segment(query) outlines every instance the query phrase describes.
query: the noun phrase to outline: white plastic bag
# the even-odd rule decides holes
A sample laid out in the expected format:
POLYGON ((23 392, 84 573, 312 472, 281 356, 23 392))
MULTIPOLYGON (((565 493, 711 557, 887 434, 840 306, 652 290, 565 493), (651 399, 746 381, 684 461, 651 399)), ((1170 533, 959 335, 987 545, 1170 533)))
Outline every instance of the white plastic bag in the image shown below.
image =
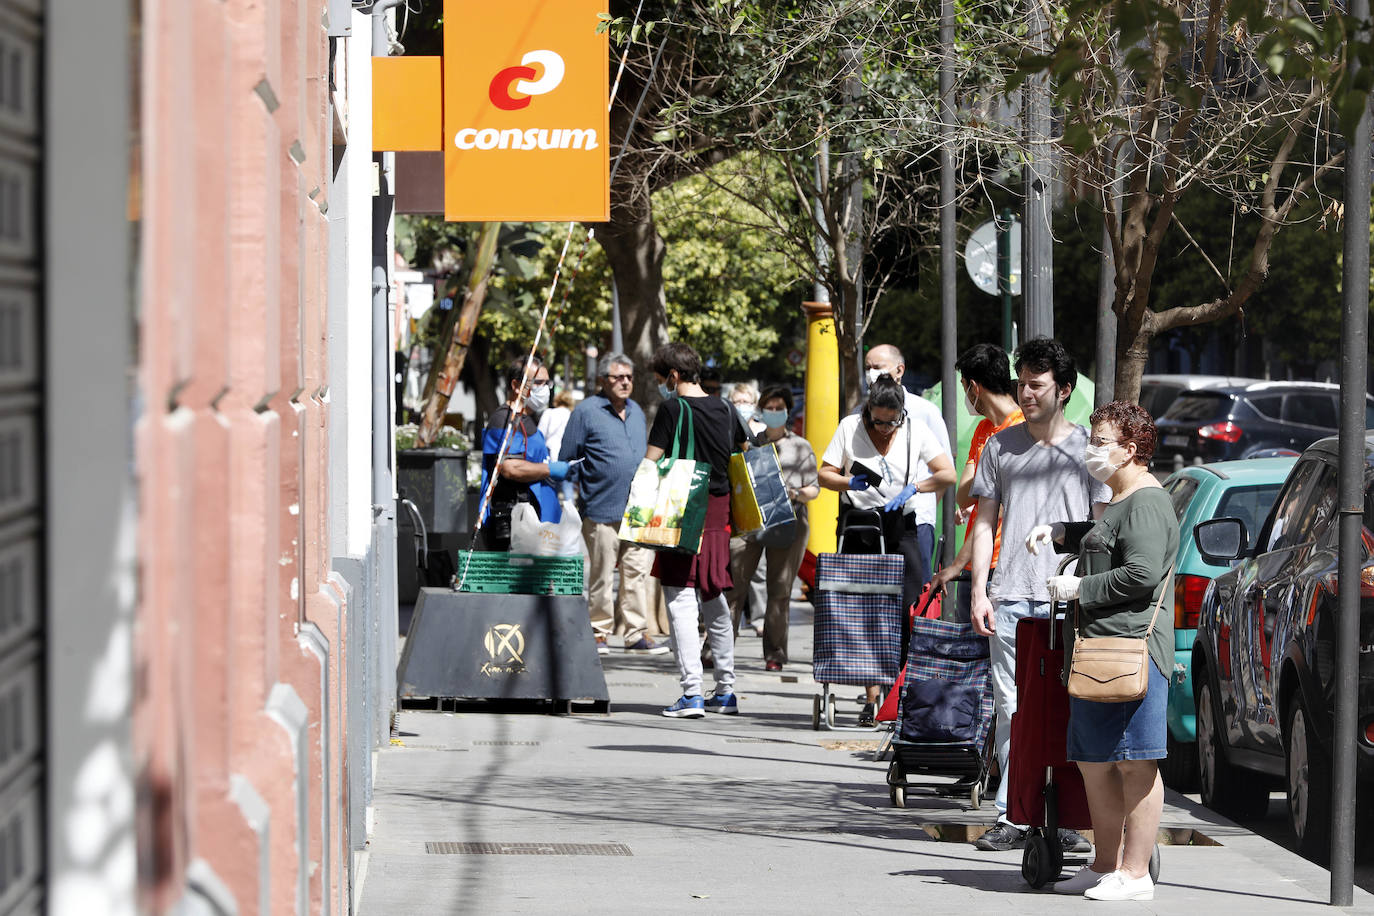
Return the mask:
POLYGON ((512 517, 510 552, 514 554, 566 557, 585 555, 585 545, 582 535, 582 524, 580 516, 570 501, 563 501, 562 506, 562 520, 557 523, 540 523, 535 506, 527 503, 517 503, 513 510, 512 517))

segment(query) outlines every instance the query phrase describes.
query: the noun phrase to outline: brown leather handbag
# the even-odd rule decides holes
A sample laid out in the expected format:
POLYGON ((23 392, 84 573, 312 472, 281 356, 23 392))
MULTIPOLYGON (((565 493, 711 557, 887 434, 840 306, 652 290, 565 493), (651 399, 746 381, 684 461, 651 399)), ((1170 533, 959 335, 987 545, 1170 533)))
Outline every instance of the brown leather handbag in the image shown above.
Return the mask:
POLYGON ((1075 603, 1074 625, 1075 635, 1067 687, 1070 697, 1102 703, 1123 703, 1141 699, 1148 691, 1150 659, 1148 649, 1148 639, 1165 598, 1172 592, 1173 568, 1171 564, 1145 636, 1141 638, 1121 637, 1103 637, 1083 638, 1079 635, 1078 604, 1075 603))

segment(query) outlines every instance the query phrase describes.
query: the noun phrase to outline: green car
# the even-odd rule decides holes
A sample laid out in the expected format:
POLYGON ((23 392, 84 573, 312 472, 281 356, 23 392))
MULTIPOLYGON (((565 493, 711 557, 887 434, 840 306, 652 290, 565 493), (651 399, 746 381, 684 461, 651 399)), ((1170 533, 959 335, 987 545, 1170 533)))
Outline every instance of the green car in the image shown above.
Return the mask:
POLYGON ((1160 763, 1164 783, 1179 791, 1195 791, 1198 777, 1191 655, 1204 594, 1212 578, 1227 571, 1228 566, 1208 563, 1200 554, 1191 533, 1196 524, 1213 518, 1234 517, 1244 522, 1248 538, 1252 538, 1267 515, 1274 500, 1297 456, 1271 457, 1188 466, 1172 474, 1164 483, 1179 519, 1180 533, 1175 576, 1175 664, 1171 678, 1168 707, 1168 758, 1160 763))

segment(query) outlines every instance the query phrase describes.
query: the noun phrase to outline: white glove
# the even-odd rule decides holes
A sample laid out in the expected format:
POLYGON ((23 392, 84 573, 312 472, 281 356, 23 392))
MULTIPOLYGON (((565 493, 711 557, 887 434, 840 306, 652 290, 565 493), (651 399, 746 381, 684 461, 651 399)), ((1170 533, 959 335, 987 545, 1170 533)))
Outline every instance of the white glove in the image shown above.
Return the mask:
POLYGON ((1078 598, 1081 578, 1076 576, 1067 575, 1050 576, 1046 581, 1047 588, 1054 602, 1068 602, 1078 598))
POLYGON ((1061 523, 1056 522, 1050 525, 1036 525, 1030 532, 1026 539, 1026 549, 1033 555, 1038 555, 1040 549, 1063 537, 1064 529, 1061 523))

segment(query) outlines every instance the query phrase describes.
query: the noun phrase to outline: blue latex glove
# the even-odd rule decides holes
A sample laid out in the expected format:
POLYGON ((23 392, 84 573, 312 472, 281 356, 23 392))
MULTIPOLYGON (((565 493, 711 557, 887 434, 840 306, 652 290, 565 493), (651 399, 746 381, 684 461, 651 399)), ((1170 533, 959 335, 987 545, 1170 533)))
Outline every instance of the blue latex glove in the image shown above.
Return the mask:
POLYGON ((560 482, 566 479, 569 473, 571 466, 569 462, 557 461, 553 461, 549 463, 549 480, 556 482, 560 482))
POLYGON ((851 491, 861 491, 869 489, 870 485, 866 477, 859 475, 855 475, 849 479, 848 488, 851 491))
POLYGON ((917 493, 917 488, 915 484, 907 484, 898 495, 893 498, 885 505, 884 509, 889 512, 899 510, 911 497, 917 493))

